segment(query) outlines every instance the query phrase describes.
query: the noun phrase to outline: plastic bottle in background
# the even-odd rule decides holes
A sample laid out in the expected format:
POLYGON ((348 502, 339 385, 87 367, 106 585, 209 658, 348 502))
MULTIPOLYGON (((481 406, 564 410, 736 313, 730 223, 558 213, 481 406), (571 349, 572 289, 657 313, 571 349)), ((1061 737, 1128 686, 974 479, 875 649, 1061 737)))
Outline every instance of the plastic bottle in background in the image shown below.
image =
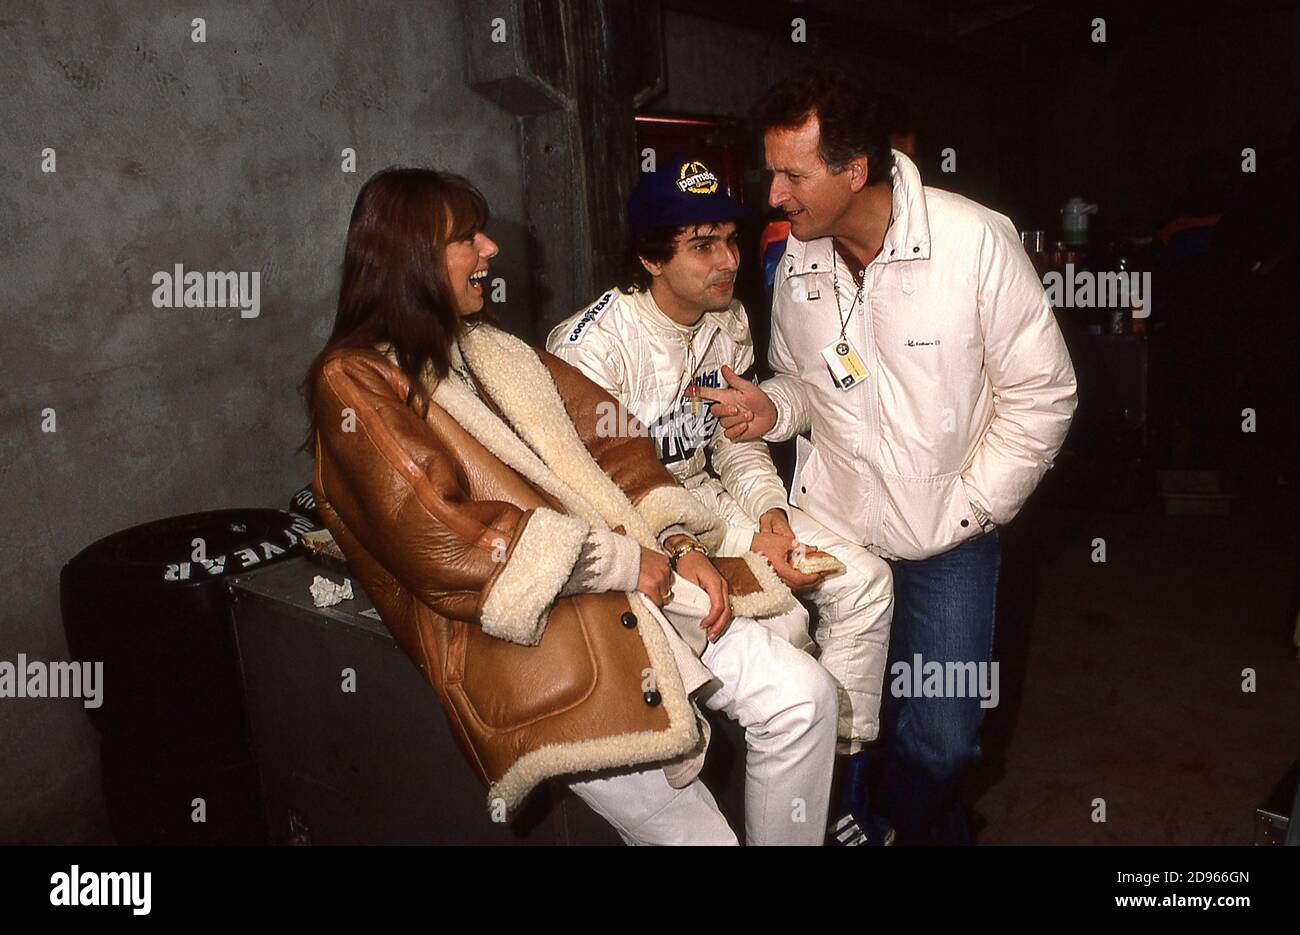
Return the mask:
POLYGON ((1087 233, 1088 215, 1098 213, 1098 205, 1088 203, 1078 197, 1069 199, 1061 210, 1063 219, 1062 223, 1065 242, 1069 244, 1087 244, 1087 233))

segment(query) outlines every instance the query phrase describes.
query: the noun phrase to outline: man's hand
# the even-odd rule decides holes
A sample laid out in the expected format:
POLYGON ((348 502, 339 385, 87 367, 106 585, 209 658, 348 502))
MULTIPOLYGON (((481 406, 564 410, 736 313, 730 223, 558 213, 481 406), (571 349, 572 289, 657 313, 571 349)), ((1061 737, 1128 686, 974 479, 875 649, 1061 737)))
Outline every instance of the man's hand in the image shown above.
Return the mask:
POLYGON ((784 536, 793 542, 795 535, 789 524, 787 515, 784 509, 774 508, 765 512, 759 519, 759 531, 765 533, 771 533, 784 536))
POLYGON ((706 630, 709 640, 715 642, 725 631, 732 619, 729 597, 729 591, 726 581, 704 554, 691 550, 677 560, 677 573, 683 578, 696 584, 708 594, 711 604, 709 614, 701 621, 700 626, 706 630))
POLYGON ((697 395, 714 402, 712 414, 719 419, 727 437, 734 441, 748 441, 760 438, 776 425, 777 413, 775 406, 766 393, 755 384, 740 377, 729 367, 724 365, 721 370, 729 387, 715 389, 693 385, 689 389, 690 395, 697 395))
POLYGON ((790 562, 790 551, 797 546, 793 539, 771 533, 756 532, 753 537, 750 549, 766 558, 780 579, 793 591, 814 586, 820 583, 822 579, 820 575, 811 575, 798 571, 790 562))
POLYGON ((791 551, 799 547, 795 535, 789 524, 786 512, 778 507, 765 512, 759 519, 759 532, 754 535, 750 549, 765 556, 783 582, 793 590, 815 586, 821 582, 822 576, 803 573, 794 567, 791 561, 791 551))
POLYGON ((672 572, 666 556, 658 552, 642 547, 639 576, 636 590, 645 595, 655 606, 662 607, 665 602, 664 597, 670 589, 672 572))

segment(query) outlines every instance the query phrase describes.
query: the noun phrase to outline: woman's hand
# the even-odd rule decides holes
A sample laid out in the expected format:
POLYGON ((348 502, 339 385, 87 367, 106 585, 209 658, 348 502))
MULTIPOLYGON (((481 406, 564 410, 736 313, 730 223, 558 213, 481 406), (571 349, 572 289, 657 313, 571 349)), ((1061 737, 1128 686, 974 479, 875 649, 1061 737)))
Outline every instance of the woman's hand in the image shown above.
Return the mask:
POLYGON ((641 558, 639 576, 636 590, 645 595, 655 606, 662 607, 665 602, 665 596, 670 592, 672 572, 667 557, 660 553, 643 547, 641 549, 641 558))
POLYGON ((677 559, 677 572, 681 577, 694 583, 708 594, 711 606, 708 614, 699 625, 706 630, 709 640, 715 642, 725 631, 732 619, 727 582, 704 554, 691 550, 677 559))

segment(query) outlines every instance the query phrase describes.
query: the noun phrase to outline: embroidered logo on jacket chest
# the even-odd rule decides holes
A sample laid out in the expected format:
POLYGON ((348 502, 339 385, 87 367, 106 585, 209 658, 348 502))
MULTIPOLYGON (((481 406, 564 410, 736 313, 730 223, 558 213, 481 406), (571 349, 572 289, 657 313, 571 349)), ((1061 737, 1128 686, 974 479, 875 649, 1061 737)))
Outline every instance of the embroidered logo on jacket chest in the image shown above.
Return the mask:
MULTIPOLYGON (((699 448, 708 443, 718 427, 718 421, 711 413, 711 409, 706 400, 698 399, 694 400, 683 392, 677 399, 672 407, 649 426, 649 434, 655 441, 661 463, 666 465, 689 459, 699 448)), ((722 384, 720 370, 714 369, 698 373, 688 386, 693 385, 718 389, 722 384)))

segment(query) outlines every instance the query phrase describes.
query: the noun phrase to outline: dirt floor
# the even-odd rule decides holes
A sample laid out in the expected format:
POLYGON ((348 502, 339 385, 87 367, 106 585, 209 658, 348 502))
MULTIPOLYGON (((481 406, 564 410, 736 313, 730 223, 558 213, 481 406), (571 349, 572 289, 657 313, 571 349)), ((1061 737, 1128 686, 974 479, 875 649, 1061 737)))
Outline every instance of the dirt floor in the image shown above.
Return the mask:
POLYGON ((983 761, 965 784, 965 797, 974 809, 979 843, 1247 844, 1252 842, 1254 811, 1300 755, 1300 659, 1292 642, 1300 583, 1300 494, 1259 480, 1249 485, 1230 516, 1165 516, 1159 500, 1137 513, 1080 512, 1033 501, 1005 531, 995 653, 1000 662, 1001 701, 986 718, 983 761), (1095 538, 1106 540, 1106 563, 1091 561, 1095 538), (1105 801, 1105 823, 1093 821, 1095 798, 1105 801), (1255 691, 1243 691, 1243 669, 1255 672, 1255 691))

